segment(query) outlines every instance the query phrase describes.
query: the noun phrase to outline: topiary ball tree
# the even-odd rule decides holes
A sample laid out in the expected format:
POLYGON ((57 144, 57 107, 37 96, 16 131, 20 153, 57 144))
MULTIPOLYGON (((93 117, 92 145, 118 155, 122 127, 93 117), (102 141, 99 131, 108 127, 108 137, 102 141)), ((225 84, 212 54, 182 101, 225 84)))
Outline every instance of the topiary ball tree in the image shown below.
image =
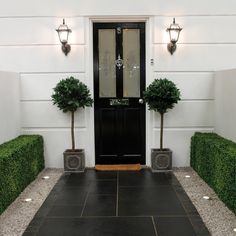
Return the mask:
POLYGON ((72 149, 74 152, 75 148, 74 126, 74 114, 78 108, 80 108, 91 107, 93 103, 88 87, 83 83, 77 79, 71 76, 71 77, 64 79, 63 79, 58 83, 54 89, 54 93, 51 97, 54 105, 57 105, 58 108, 64 112, 71 112, 71 129, 72 149))
POLYGON ((165 78, 166 79, 155 79, 147 88, 145 92, 144 90, 143 96, 144 94, 144 99, 147 103, 149 107, 149 110, 152 110, 156 112, 160 113, 161 118, 160 131, 160 150, 163 150, 163 134, 164 118, 164 114, 167 113, 168 109, 172 109, 173 108, 175 104, 177 104, 180 99, 180 92, 179 90, 173 82, 165 78))

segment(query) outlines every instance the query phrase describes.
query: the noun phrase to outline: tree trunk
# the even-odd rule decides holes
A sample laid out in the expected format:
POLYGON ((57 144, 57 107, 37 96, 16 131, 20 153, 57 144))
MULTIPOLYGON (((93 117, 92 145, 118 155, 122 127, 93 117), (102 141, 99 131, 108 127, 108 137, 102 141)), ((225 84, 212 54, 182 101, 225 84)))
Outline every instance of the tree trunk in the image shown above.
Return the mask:
POLYGON ((163 146, 163 133, 164 119, 164 113, 159 114, 161 115, 161 120, 160 135, 160 149, 162 152, 163 146))
POLYGON ((74 152, 75 148, 75 144, 74 131, 74 111, 72 111, 71 114, 71 133, 72 145, 72 149, 74 152))

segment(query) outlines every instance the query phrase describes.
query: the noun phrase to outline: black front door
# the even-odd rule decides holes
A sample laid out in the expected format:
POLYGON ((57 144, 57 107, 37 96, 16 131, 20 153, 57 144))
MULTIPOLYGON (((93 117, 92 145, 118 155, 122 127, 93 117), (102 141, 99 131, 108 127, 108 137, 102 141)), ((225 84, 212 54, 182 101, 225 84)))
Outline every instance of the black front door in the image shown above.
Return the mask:
POLYGON ((138 163, 145 164, 145 106, 142 99, 142 92, 145 88, 145 23, 94 23, 93 27, 94 41, 94 101, 95 109, 95 146, 96 164, 129 164, 138 163))

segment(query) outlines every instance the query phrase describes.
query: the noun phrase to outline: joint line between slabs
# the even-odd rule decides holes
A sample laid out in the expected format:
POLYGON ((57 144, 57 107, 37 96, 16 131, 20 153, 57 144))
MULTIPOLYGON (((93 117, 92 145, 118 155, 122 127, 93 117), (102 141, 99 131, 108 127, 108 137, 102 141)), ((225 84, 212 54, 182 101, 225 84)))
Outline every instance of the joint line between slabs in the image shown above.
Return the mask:
POLYGON ((158 236, 156 227, 155 223, 154 218, 155 217, 151 216, 154 229, 156 236, 158 236))
POLYGON ((88 190, 86 197, 83 208, 81 212, 81 216, 79 217, 82 217, 84 212, 84 211, 87 201, 89 195, 89 191, 88 190))

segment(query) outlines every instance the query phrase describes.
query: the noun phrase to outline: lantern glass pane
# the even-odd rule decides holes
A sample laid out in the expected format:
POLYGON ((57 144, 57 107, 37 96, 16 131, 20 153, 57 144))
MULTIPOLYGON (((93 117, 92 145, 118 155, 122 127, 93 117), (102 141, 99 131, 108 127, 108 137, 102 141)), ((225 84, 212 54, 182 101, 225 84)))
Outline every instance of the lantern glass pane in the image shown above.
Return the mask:
POLYGON ((179 29, 174 29, 170 30, 170 38, 171 42, 176 43, 178 41, 179 33, 179 29))
POLYGON ((68 40, 68 31, 60 31, 58 32, 60 40, 60 41, 64 43, 65 41, 65 44, 68 40))
POLYGON ((170 36, 170 40, 172 43, 176 43, 178 41, 179 35, 179 34, 181 30, 178 24, 173 23, 173 24, 170 25, 170 28, 169 32, 170 36))

